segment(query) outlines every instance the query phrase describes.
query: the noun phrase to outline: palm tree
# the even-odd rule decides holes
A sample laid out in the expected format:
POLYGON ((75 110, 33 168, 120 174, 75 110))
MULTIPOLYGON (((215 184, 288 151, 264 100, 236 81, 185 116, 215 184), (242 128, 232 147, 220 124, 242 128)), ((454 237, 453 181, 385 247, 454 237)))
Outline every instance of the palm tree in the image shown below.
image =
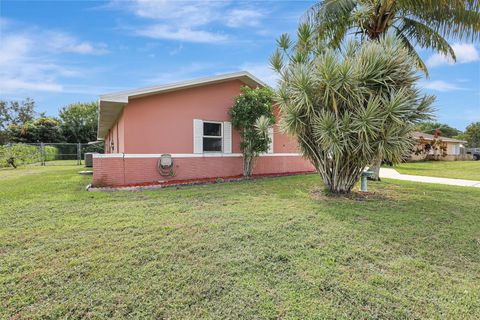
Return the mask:
POLYGON ((469 40, 474 41, 480 39, 480 5, 478 0, 323 0, 310 8, 306 15, 307 21, 315 27, 316 35, 323 40, 331 47, 338 48, 347 35, 351 34, 362 39, 377 40, 387 32, 391 32, 398 37, 415 59, 418 68, 428 76, 428 71, 425 64, 417 53, 415 47, 432 49, 455 60, 455 53, 446 38, 454 40, 469 40))
POLYGON ((310 37, 312 33, 307 23, 299 27, 297 43, 293 43, 286 34, 278 40, 279 47, 271 59, 272 66, 280 75, 279 87, 276 93, 276 99, 282 114, 280 125, 286 132, 296 136, 303 155, 314 165, 328 189, 334 193, 349 193, 359 178, 361 173, 370 160, 380 154, 392 162, 399 162, 401 158, 412 146, 413 142, 410 136, 417 122, 429 118, 434 97, 421 95, 415 84, 419 79, 414 66, 414 59, 403 46, 399 39, 390 37, 381 37, 379 41, 359 43, 350 40, 344 50, 325 49, 314 39, 310 37))
MULTIPOLYGON (((427 68, 415 48, 430 48, 456 61, 455 53, 446 39, 474 41, 480 39, 480 5, 478 0, 323 0, 310 8, 306 15, 306 20, 314 27, 315 35, 327 45, 332 48, 339 48, 347 36, 360 37, 361 40, 377 40, 387 33, 393 33, 401 42, 415 60, 416 67, 428 76, 427 68)), ((379 180, 379 169, 383 158, 381 154, 378 158, 373 160, 370 168, 374 173, 373 180, 379 180)))

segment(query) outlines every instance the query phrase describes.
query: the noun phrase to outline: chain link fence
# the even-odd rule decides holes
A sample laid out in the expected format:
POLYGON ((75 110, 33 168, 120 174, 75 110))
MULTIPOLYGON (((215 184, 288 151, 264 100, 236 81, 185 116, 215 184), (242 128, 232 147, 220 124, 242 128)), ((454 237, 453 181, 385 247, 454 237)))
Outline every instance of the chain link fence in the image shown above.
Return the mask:
POLYGON ((0 145, 0 167, 15 167, 23 165, 40 165, 44 166, 57 165, 84 165, 83 161, 85 153, 96 152, 103 153, 103 143, 88 144, 86 143, 13 143, 15 144, 0 145))

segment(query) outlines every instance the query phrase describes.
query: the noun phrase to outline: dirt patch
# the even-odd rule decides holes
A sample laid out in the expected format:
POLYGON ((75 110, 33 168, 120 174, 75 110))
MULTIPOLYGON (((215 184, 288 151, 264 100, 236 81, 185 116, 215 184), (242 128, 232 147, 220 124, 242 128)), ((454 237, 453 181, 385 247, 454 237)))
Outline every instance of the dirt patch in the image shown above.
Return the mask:
POLYGON ((328 190, 324 188, 319 187, 315 187, 310 190, 310 195, 312 199, 319 201, 340 201, 345 200, 358 202, 369 201, 396 201, 401 198, 399 194, 393 190, 385 188, 374 190, 367 192, 361 192, 358 190, 352 190, 352 192, 347 194, 333 194, 328 190))

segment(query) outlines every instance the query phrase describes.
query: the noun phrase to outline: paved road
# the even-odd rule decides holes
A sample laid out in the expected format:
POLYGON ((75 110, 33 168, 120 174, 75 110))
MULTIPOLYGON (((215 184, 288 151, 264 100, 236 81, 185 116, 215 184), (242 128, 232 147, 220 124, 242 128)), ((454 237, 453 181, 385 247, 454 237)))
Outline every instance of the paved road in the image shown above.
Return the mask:
POLYGON ((380 178, 387 178, 391 179, 411 181, 428 183, 432 183, 450 185, 460 186, 475 187, 480 188, 480 181, 456 179, 425 176, 410 175, 402 174, 394 169, 388 168, 380 168, 380 178))

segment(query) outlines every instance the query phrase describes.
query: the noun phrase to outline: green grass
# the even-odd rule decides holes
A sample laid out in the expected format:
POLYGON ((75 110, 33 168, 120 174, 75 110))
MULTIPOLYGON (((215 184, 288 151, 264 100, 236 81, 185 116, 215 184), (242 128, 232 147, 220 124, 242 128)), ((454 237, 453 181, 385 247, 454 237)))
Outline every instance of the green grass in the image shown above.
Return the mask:
POLYGON ((399 172, 403 174, 428 176, 450 178, 473 180, 480 180, 480 161, 430 161, 426 162, 419 162, 403 163, 395 166, 395 169, 399 172))
POLYGON ((135 192, 87 193, 83 190, 90 178, 76 174, 80 167, 33 167, 0 171, 0 319, 58 318, 215 319, 410 319, 418 318, 480 319, 480 189, 384 180, 369 185, 374 194, 368 197, 330 198, 318 191, 319 178, 315 175, 274 178, 252 181, 135 192))

